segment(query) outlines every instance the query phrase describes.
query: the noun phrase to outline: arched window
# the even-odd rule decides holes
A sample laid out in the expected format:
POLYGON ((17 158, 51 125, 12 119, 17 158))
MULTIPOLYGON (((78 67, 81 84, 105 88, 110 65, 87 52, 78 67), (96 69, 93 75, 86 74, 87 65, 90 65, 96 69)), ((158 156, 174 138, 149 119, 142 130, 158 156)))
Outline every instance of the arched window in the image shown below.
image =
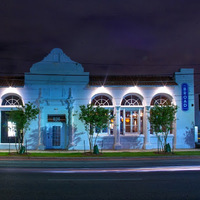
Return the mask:
MULTIPOLYGON (((109 97, 105 95, 101 94, 96 96, 92 99, 91 104, 95 106, 113 106, 112 99, 109 97)), ((113 135, 114 122, 112 119, 111 123, 110 121, 107 128, 104 128, 100 130, 99 127, 95 127, 95 130, 93 130, 97 133, 105 133, 109 135, 113 135)), ((113 115, 113 108, 111 107, 105 109, 109 109, 110 115, 114 116, 113 115)))
POLYGON ((122 101, 121 104, 121 105, 128 106, 137 106, 142 105, 142 102, 140 98, 135 95, 127 95, 129 96, 125 96, 122 101))
POLYGON ((155 96, 152 100, 151 103, 152 107, 154 105, 171 105, 171 101, 167 96, 163 95, 159 95, 155 96))
POLYGON ((16 124, 13 122, 9 120, 9 115, 8 113, 10 112, 9 109, 11 110, 13 107, 17 107, 18 106, 23 105, 22 99, 17 95, 13 94, 11 96, 11 94, 9 95, 4 97, 2 101, 2 106, 10 106, 10 108, 5 110, 1 110, 1 142, 4 143, 15 143, 16 139, 16 124))
MULTIPOLYGON (((158 95, 154 97, 151 102, 151 106, 158 105, 164 106, 167 105, 171 105, 172 101, 165 95, 158 95)), ((153 133, 152 128, 151 127, 150 132, 152 135, 153 133)), ((172 135, 172 130, 170 132, 172 135)), ((164 132, 164 127, 163 130, 164 132)))
POLYGON ((141 98, 133 94, 127 94, 123 99, 121 103, 122 106, 126 106, 124 107, 122 107, 120 111, 120 133, 122 134, 135 133, 142 134, 143 130, 143 109, 142 102, 141 98))
POLYGON ((2 104, 4 106, 16 106, 23 105, 21 98, 15 95, 10 95, 8 96, 7 96, 3 99, 2 104))
POLYGON ((107 96, 103 95, 99 95, 95 97, 92 99, 92 100, 91 104, 97 106, 112 106, 113 105, 112 100, 107 96))

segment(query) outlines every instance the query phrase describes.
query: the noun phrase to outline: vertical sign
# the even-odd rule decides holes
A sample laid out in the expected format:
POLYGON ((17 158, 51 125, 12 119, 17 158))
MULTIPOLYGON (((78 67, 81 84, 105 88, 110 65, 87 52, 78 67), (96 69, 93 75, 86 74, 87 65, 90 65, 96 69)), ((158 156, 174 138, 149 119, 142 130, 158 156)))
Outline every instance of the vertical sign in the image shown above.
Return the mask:
POLYGON ((189 107, 188 104, 189 106, 188 101, 188 85, 185 83, 183 83, 182 86, 182 110, 184 111, 186 111, 190 108, 189 107))

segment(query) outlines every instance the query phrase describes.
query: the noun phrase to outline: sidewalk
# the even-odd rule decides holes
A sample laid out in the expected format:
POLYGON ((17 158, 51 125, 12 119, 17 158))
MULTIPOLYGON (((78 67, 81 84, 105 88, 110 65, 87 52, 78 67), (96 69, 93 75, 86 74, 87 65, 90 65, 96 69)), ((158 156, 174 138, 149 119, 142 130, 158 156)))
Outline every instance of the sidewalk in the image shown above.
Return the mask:
MULTIPOLYGON (((28 153, 80 153, 89 152, 89 150, 84 150, 86 151, 82 150, 27 150, 28 153)), ((112 152, 118 153, 116 152, 155 152, 158 150, 156 149, 152 149, 148 150, 142 149, 137 149, 129 150, 131 149, 123 150, 125 149, 121 150, 103 150, 99 149, 100 154, 101 153, 112 152)), ((193 151, 200 151, 200 148, 196 148, 194 149, 176 149, 172 152, 176 152, 193 151)), ((3 150, 0 150, 0 152, 9 152, 9 150, 7 149, 3 150)), ((10 150, 10 152, 16 152, 16 150, 12 150, 14 149, 10 150)))

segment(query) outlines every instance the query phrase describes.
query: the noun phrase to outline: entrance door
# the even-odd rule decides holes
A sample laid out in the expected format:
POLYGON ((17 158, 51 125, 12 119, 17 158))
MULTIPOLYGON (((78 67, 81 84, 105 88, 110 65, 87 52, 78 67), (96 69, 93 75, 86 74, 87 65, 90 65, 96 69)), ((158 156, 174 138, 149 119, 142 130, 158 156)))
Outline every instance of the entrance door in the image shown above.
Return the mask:
POLYGON ((8 116, 8 112, 10 111, 1 111, 1 143, 15 143, 16 139, 16 126, 13 122, 9 121, 8 116))
POLYGON ((130 109, 128 110, 125 109, 120 111, 120 132, 121 134, 130 133, 142 133, 143 129, 142 130, 143 124, 143 111, 141 110, 132 109, 131 111, 130 109))
POLYGON ((65 138, 64 140, 65 132, 65 127, 64 123, 58 122, 54 123, 49 123, 49 125, 47 129, 46 147, 48 149, 64 149, 64 142, 65 138))

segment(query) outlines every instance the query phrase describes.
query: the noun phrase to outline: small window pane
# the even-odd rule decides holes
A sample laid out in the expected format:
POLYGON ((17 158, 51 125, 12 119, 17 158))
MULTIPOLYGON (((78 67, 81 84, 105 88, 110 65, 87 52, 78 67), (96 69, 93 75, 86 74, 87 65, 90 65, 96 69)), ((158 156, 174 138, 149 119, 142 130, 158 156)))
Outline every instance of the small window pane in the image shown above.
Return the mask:
POLYGON ((3 100, 2 105, 9 106, 16 106, 23 105, 22 101, 20 97, 13 95, 12 95, 5 97, 3 100))
POLYGON ((16 124, 14 122, 8 121, 8 137, 15 137, 16 135, 16 124))
POLYGON ((112 100, 108 97, 104 95, 98 95, 100 96, 96 96, 92 101, 91 104, 97 106, 112 106, 113 104, 112 105, 112 100))
POLYGON ((134 95, 129 95, 125 97, 124 98, 122 101, 121 105, 131 106, 135 106, 142 105, 142 102, 140 98, 134 95))
POLYGON ((155 97, 154 97, 151 102, 151 105, 171 105, 171 102, 168 97, 167 97, 163 95, 159 95, 155 97))

